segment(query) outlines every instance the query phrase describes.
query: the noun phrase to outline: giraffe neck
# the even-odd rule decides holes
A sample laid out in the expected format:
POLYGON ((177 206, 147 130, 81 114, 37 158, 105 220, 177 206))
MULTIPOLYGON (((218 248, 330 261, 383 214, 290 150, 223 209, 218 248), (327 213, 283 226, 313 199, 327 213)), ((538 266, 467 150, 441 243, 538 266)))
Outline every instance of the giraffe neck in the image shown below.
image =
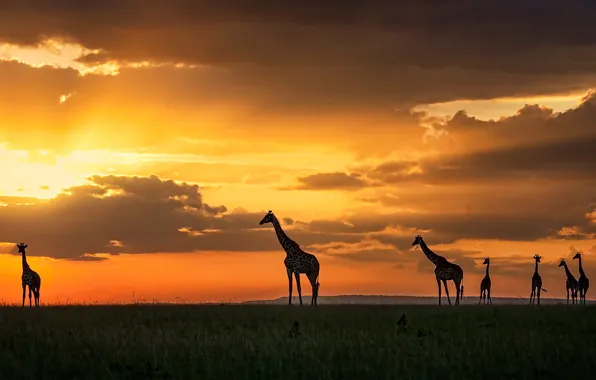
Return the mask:
POLYGON ((579 273, 583 275, 584 273, 582 266, 582 260, 581 256, 578 257, 579 263, 579 273))
POLYGON ((568 268, 567 264, 565 263, 563 263, 563 266, 567 277, 569 278, 573 278, 573 276, 569 269, 568 268))
POLYGON ((29 266, 26 259, 26 255, 25 252, 22 252, 22 267, 23 271, 29 269, 29 266))
POLYGON ((274 214, 272 223, 276 232, 276 234, 280 243, 282 247, 286 252, 287 254, 291 254, 294 250, 293 251, 294 246, 293 244, 294 242, 286 235, 281 226, 278 220, 274 214))
POLYGON ((536 261, 535 264, 535 274, 538 274, 538 261, 536 261))
POLYGON ((440 257, 436 254, 428 247, 424 241, 421 241, 420 244, 421 248, 426 256, 433 264, 437 265, 437 263, 440 257))
POLYGON ((489 274, 489 270, 490 262, 488 262, 486 268, 486 275, 488 278, 489 274))

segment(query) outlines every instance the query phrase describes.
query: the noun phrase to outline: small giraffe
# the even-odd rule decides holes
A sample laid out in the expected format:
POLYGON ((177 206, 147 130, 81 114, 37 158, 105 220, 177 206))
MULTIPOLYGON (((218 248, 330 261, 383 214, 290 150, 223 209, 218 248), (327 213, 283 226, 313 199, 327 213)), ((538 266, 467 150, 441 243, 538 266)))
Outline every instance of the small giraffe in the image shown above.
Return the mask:
POLYGON ((534 304, 537 296, 537 304, 540 305, 540 294, 541 290, 545 292, 548 291, 542 288, 542 281, 541 277, 538 272, 538 264, 540 263, 541 257, 537 253, 534 257, 535 263, 535 271, 532 278, 532 289, 530 297, 530 304, 534 304))
POLYGON ((417 235, 411 246, 417 246, 419 245, 426 256, 435 266, 434 274, 435 274, 438 287, 439 301, 439 305, 441 305, 441 281, 443 282, 449 305, 451 305, 447 283, 448 280, 453 280, 456 288, 456 300, 455 304, 459 305, 460 299, 463 299, 463 270, 459 265, 448 262, 446 258, 435 254, 425 243, 421 235, 417 235))
POLYGON ((30 308, 32 305, 32 291, 35 298, 35 306, 39 307, 40 290, 41 284, 41 279, 38 273, 31 269, 28 264, 26 260, 26 254, 25 250, 28 245, 21 243, 17 245, 18 253, 22 253, 22 290, 23 288, 22 304, 23 308, 25 305, 25 301, 26 287, 29 286, 29 294, 30 308))
POLYGON ((289 305, 291 305, 292 299, 292 274, 294 274, 299 297, 300 305, 302 305, 300 274, 305 273, 312 287, 311 305, 317 306, 320 283, 318 283, 320 266, 317 258, 313 255, 303 251, 298 244, 287 236, 283 230, 278 220, 270 209, 259 224, 272 223, 279 241, 286 254, 284 262, 286 268, 289 284, 289 305))
POLYGON ((480 296, 479 305, 484 299, 484 304, 488 303, 487 302, 487 295, 488 297, 488 302, 492 305, 492 301, 490 293, 491 291, 491 280, 489 274, 490 258, 485 258, 483 265, 486 265, 486 274, 482 281, 481 280, 480 289, 480 296))
POLYGON ((579 263, 579 271, 580 275, 578 280, 579 302, 580 303, 586 304, 586 294, 588 290, 589 286, 589 280, 585 274, 582 266, 582 262, 581 253, 577 252, 573 259, 578 259, 579 263))
POLYGON ((568 268, 567 263, 566 265, 565 259, 561 259, 559 266, 564 268, 566 275, 566 284, 567 300, 567 304, 569 304, 569 300, 570 292, 571 291, 572 304, 576 303, 577 296, 578 282, 572 274, 568 268))

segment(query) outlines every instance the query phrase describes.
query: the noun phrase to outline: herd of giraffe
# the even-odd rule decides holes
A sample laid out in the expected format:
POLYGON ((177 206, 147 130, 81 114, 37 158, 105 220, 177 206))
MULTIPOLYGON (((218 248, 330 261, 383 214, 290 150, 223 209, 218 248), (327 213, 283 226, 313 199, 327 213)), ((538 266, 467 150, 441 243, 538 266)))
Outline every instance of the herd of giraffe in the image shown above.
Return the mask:
MULTIPOLYGON (((302 250, 298 244, 286 235, 274 213, 270 210, 258 224, 262 225, 268 223, 272 224, 280 243, 287 255, 284 261, 289 283, 289 294, 288 301, 291 306, 292 300, 293 280, 294 275, 300 304, 302 306, 300 275, 305 274, 311 284, 312 290, 311 305, 316 306, 318 298, 320 285, 319 280, 320 264, 315 256, 302 250)), ((456 288, 456 296, 455 305, 458 305, 463 298, 464 289, 463 282, 463 269, 458 265, 450 262, 444 257, 436 254, 425 243, 421 235, 417 235, 411 246, 419 246, 425 255, 435 266, 434 271, 438 287, 438 302, 441 306, 441 283, 443 284, 449 305, 451 305, 448 288, 447 281, 453 281, 456 288)), ((26 260, 26 244, 22 243, 17 245, 18 251, 22 256, 22 306, 25 307, 26 288, 29 287, 29 305, 32 306, 32 293, 35 301, 35 306, 39 307, 41 279, 38 273, 31 269, 26 260)), ((589 281, 582 267, 581 254, 577 253, 572 259, 578 259, 580 276, 576 281, 563 258, 558 267, 563 267, 567 276, 566 280, 567 304, 571 295, 572 303, 575 304, 579 292, 579 303, 586 302, 586 294, 589 287, 589 281)), ((529 304, 540 303, 540 291, 547 291, 542 288, 542 279, 538 272, 538 266, 542 256, 534 255, 535 269, 532 279, 532 287, 529 304)), ((486 265, 486 274, 480 285, 480 295, 479 304, 482 302, 492 304, 491 293, 491 280, 489 275, 490 259, 486 257, 482 265, 486 265)))
MULTIPOLYGON (((306 274, 312 286, 312 293, 311 304, 316 306, 320 285, 318 281, 320 266, 316 257, 302 250, 299 245, 285 234, 276 216, 270 210, 261 221, 260 225, 272 223, 279 241, 286 254, 285 264, 289 283, 289 293, 288 302, 291 306, 292 298, 293 276, 295 276, 300 305, 302 305, 300 274, 306 274)), ((438 287, 438 302, 441 306, 441 283, 443 284, 449 305, 451 305, 447 281, 453 281, 456 289, 456 296, 455 305, 458 305, 463 298, 464 289, 463 282, 463 269, 458 265, 450 262, 444 257, 436 254, 425 243, 421 235, 417 235, 411 246, 419 246, 425 255, 435 266, 434 271, 438 287)), ((580 276, 577 281, 571 273, 563 258, 558 267, 564 267, 567 276, 566 287, 568 304, 570 295, 575 305, 578 291, 580 296, 579 301, 585 303, 585 298, 589 285, 589 281, 582 267, 581 254, 577 253, 573 258, 578 259, 580 276)), ((530 297, 530 304, 540 304, 540 291, 547 291, 542 288, 542 280, 538 272, 538 265, 542 256, 535 255, 535 269, 532 279, 532 289, 530 297)), ((486 257, 482 265, 486 265, 486 274, 480 285, 480 298, 478 303, 492 304, 491 293, 491 281, 489 273, 490 259, 486 257)))

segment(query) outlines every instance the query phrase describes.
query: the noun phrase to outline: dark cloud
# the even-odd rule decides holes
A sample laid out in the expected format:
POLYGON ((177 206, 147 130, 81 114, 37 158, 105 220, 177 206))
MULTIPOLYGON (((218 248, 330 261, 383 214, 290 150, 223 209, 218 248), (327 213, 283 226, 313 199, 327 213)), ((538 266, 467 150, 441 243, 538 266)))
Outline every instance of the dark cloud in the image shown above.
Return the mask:
POLYGON ((319 173, 312 175, 297 178, 301 185, 289 187, 285 189, 292 190, 294 189, 299 190, 355 190, 372 185, 363 179, 361 175, 356 173, 348 174, 340 172, 335 172, 333 173, 319 173))
MULTIPOLYGON (((180 102, 201 104, 250 98, 256 110, 292 111, 305 117, 325 112, 345 113, 356 105, 361 109, 390 114, 392 107, 452 100, 549 93, 585 88, 596 83, 595 33, 576 25, 589 25, 595 4, 579 0, 546 6, 537 0, 522 3, 512 0, 491 4, 471 2, 445 5, 434 1, 404 2, 375 1, 365 6, 356 1, 304 2, 297 4, 234 0, 212 3, 174 0, 166 7, 161 2, 133 0, 115 3, 108 1, 89 6, 60 1, 36 1, 26 4, 4 4, 0 13, 0 40, 31 45, 44 36, 57 36, 106 52, 83 58, 88 62, 100 62, 111 59, 123 61, 182 62, 209 66, 194 70, 204 74, 171 74, 165 81, 185 84, 189 89, 172 96, 180 102), (210 96, 205 102, 196 101, 199 92, 210 96)), ((388 115, 367 120, 358 128, 395 128, 396 122, 388 115)), ((144 71, 143 77, 157 78, 159 71, 144 71)), ((144 97, 151 97, 157 91, 145 91, 144 97)))
MULTIPOLYGON (((33 256, 43 255, 60 259, 91 261, 104 260, 107 256, 98 254, 221 251, 282 251, 271 227, 257 224, 265 212, 252 213, 235 210, 229 211, 223 206, 211 206, 204 201, 199 186, 165 180, 155 177, 91 176, 88 184, 71 188, 54 199, 25 204, 19 199, 5 199, 6 206, 0 207, 0 242, 14 243, 24 241, 30 246, 29 254, 33 256)), ((413 238, 418 231, 424 231, 430 246, 451 243, 461 238, 530 240, 546 236, 561 221, 557 216, 531 215, 527 217, 479 214, 464 215, 455 213, 436 212, 432 213, 397 213, 390 215, 359 214, 337 220, 315 220, 311 222, 302 222, 280 215, 287 228, 287 233, 307 251, 344 260, 373 263, 386 263, 390 266, 414 267, 423 272, 432 269, 420 251, 411 249, 413 238)), ((485 256, 479 251, 442 250, 437 248, 436 252, 463 266, 467 273, 481 274, 484 269, 479 262, 485 256)), ((512 256, 493 259, 494 274, 520 276, 532 270, 531 259, 512 256)), ((547 276, 559 274, 557 263, 543 263, 541 270, 547 276)), ((17 254, 14 245, 0 245, 4 253, 17 254)), ((596 269, 590 258, 591 247, 587 249, 586 268, 596 269)), ((570 248, 567 257, 577 250, 570 248)))
POLYGON ((596 172, 596 150, 592 149, 596 143, 596 133, 594 136, 547 143, 518 146, 491 151, 442 157, 415 164, 410 168, 420 168, 420 172, 395 169, 398 167, 410 165, 410 163, 385 164, 376 168, 370 173, 370 177, 381 180, 390 184, 412 181, 420 183, 435 184, 451 184, 456 183, 511 180, 544 179, 554 179, 562 181, 584 180, 593 177, 596 172))
POLYGON ((596 33, 586 30, 578 31, 577 25, 589 25, 596 6, 586 1, 573 1, 547 6, 536 0, 534 5, 509 0, 492 5, 483 3, 467 2, 450 5, 429 1, 405 2, 376 1, 364 6, 357 1, 303 2, 295 4, 232 0, 217 2, 177 0, 164 7, 161 2, 135 0, 120 2, 106 1, 89 6, 56 0, 48 1, 36 0, 24 5, 18 3, 3 5, 1 35, 7 40, 24 43, 34 43, 40 36, 55 34, 64 35, 89 47, 106 49, 107 57, 128 60, 184 61, 207 64, 234 64, 247 62, 264 65, 328 64, 333 65, 349 62, 353 64, 396 66, 490 68, 531 73, 534 69, 553 73, 562 70, 589 70, 594 68, 587 59, 581 61, 573 58, 589 56, 589 48, 596 43, 596 33), (551 53, 555 48, 566 48, 567 57, 551 53), (210 38, 188 38, 199 34, 210 38), (143 12, 135 11, 142 6, 143 12))

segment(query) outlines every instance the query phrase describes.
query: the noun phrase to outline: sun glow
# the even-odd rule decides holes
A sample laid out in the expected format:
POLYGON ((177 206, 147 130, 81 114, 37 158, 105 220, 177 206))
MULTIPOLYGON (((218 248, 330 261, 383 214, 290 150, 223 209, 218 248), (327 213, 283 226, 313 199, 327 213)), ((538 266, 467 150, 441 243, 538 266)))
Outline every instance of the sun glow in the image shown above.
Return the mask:
POLYGON ((0 146, 0 160, 3 164, 0 168, 0 177, 4 179, 0 185, 0 195, 8 196, 31 197, 46 199, 52 198, 59 194, 65 188, 77 185, 84 181, 84 176, 68 170, 62 162, 44 151, 33 152, 22 150, 10 150, 6 149, 6 143, 0 146))

